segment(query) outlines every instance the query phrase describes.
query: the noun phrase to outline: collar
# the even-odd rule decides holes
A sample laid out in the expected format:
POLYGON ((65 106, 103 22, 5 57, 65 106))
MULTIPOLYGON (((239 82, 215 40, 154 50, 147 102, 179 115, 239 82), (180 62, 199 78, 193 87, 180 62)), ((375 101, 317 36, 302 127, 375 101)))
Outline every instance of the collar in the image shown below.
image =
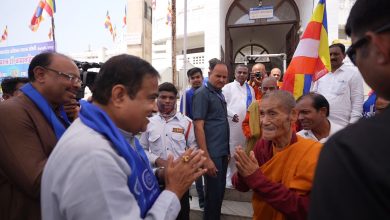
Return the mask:
POLYGON ((329 73, 333 73, 333 74, 345 71, 345 68, 347 68, 347 65, 343 62, 341 66, 334 72, 329 71, 331 72, 329 73))
POLYGON ((242 86, 235 78, 234 82, 235 84, 241 87, 244 87, 246 83, 245 81, 243 84, 242 86))
POLYGON ((135 141, 135 137, 133 133, 125 131, 125 130, 118 128, 118 129, 123 136, 124 136, 126 140, 128 140, 131 146, 134 146, 135 141))
POLYGON ((210 91, 221 92, 222 90, 221 89, 217 89, 208 81, 206 86, 210 91))
MULTIPOLYGON (((182 114, 181 112, 176 112, 176 114, 167 120, 170 121, 176 118, 178 120, 180 120, 180 118, 182 114)), ((159 118, 165 121, 165 119, 161 114, 159 111, 157 114, 159 118)))
MULTIPOLYGON (((290 142, 288 146, 289 146, 297 142, 298 140, 296 133, 296 132, 293 131, 291 137, 290 142)), ((274 146, 272 142, 273 141, 268 141, 270 146, 274 147, 272 146, 274 146)), ((286 149, 285 147, 284 149, 286 149)))

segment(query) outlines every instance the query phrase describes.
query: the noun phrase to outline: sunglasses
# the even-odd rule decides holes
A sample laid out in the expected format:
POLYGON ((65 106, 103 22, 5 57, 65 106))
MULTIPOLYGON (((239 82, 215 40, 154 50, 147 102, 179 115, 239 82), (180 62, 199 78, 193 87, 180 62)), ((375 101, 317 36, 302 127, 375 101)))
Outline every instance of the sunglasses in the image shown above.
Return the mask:
MULTIPOLYGON (((350 59, 353 64, 356 65, 356 50, 361 47, 365 44, 369 42, 369 37, 366 36, 359 39, 349 47, 346 53, 350 59)), ((387 24, 383 26, 373 31, 373 32, 377 34, 390 30, 390 24, 387 24)))

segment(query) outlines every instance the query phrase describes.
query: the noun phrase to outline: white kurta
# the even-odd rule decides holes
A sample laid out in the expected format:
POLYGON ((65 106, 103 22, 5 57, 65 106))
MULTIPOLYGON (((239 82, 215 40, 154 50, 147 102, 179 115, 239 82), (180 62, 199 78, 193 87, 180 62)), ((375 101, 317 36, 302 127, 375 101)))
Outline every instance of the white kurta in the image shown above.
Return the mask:
MULTIPOLYGON (((95 220, 120 219, 140 219, 140 209, 135 198, 128 187, 128 177, 131 173, 131 169, 125 160, 111 147, 111 143, 101 135, 85 125, 78 118, 67 130, 55 147, 48 160, 43 173, 41 188, 41 196, 42 216, 43 220, 63 220, 67 219, 78 220, 91 219, 95 220)), ((180 211, 180 202, 176 195, 170 191, 164 190, 157 199, 147 214, 145 219, 175 219, 180 211)), ((126 139, 130 139, 129 134, 124 134, 126 139)))
POLYGON ((329 138, 334 134, 340 130, 344 128, 343 127, 337 124, 332 122, 333 121, 329 121, 330 123, 330 129, 329 136, 321 139, 322 140, 318 140, 317 138, 311 130, 304 130, 304 129, 298 132, 297 131, 297 135, 299 135, 307 139, 311 139, 317 141, 321 143, 325 143, 328 139, 329 138))
MULTIPOLYGON (((247 99, 248 95, 247 90, 246 83, 241 86, 239 82, 236 80, 228 84, 223 87, 222 91, 227 103, 228 121, 229 122, 230 134, 229 140, 230 156, 234 155, 234 150, 236 146, 240 145, 244 148, 246 140, 242 128, 242 123, 245 118, 247 109, 247 99), (239 118, 239 122, 233 122, 232 119, 235 114, 237 114, 239 118)), ((228 181, 227 185, 231 185, 230 180, 232 175, 235 170, 235 162, 233 156, 229 163, 229 167, 227 175, 227 181, 228 181)), ((255 96, 253 88, 249 86, 252 97, 251 104, 255 100, 255 96)))
POLYGON ((359 72, 356 67, 346 64, 344 64, 333 73, 331 72, 327 74, 315 82, 312 91, 322 94, 328 101, 330 105, 330 114, 328 118, 331 121, 344 127, 351 123, 355 122, 362 116, 364 95, 363 80, 359 72))

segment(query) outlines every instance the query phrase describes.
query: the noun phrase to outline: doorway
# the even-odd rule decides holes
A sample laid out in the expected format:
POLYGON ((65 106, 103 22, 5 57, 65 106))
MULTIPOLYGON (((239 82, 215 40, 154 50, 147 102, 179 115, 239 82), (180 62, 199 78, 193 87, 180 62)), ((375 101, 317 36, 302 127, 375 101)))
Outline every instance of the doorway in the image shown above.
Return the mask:
MULTIPOLYGON (((297 46, 299 39, 298 33, 300 17, 298 8, 294 0, 262 0, 262 6, 273 6, 273 18, 257 19, 253 20, 249 18, 249 9, 258 6, 259 1, 249 0, 235 0, 230 6, 226 16, 225 43, 225 60, 229 67, 230 73, 232 73, 236 65, 244 63, 244 59, 245 55, 274 54, 285 53, 287 56, 287 63, 289 63, 297 46)), ((263 63, 266 67, 267 72, 276 67, 282 69, 283 65, 283 61, 278 58, 250 58, 247 61, 249 69, 256 63, 263 63)))

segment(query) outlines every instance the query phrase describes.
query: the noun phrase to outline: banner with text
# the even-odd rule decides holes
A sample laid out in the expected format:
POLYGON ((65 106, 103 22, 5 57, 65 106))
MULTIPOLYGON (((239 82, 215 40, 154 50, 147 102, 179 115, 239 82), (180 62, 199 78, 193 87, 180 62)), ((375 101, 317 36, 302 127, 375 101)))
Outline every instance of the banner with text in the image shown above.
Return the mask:
POLYGON ((46 42, 31 44, 21 45, 5 47, 0 47, 0 79, 7 77, 28 77, 28 67, 32 58, 36 55, 44 51, 54 51, 54 41, 50 41, 46 42))

